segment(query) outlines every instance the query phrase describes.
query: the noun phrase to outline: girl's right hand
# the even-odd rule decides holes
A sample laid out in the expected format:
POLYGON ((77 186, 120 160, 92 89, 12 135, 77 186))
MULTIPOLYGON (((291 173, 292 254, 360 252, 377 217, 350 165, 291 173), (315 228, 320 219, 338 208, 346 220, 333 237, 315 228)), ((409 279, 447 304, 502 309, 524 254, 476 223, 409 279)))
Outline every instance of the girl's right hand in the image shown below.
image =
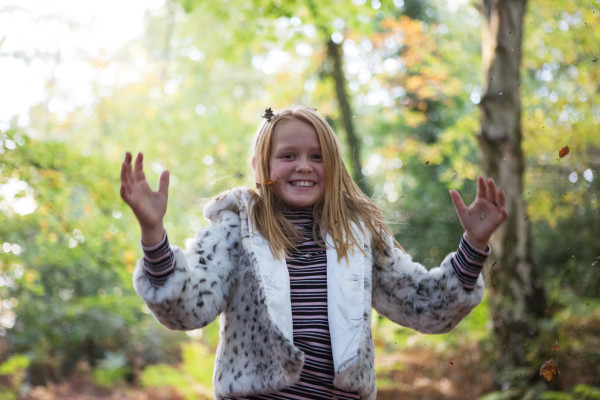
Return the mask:
POLYGON ((150 187, 145 177, 143 169, 143 154, 138 152, 133 169, 131 165, 132 155, 127 151, 121 170, 121 183, 120 194, 122 198, 130 207, 134 213, 140 225, 142 233, 142 241, 144 245, 151 246, 158 243, 162 240, 164 233, 163 218, 166 212, 168 196, 169 174, 167 170, 163 171, 160 177, 158 191, 153 191, 150 187))

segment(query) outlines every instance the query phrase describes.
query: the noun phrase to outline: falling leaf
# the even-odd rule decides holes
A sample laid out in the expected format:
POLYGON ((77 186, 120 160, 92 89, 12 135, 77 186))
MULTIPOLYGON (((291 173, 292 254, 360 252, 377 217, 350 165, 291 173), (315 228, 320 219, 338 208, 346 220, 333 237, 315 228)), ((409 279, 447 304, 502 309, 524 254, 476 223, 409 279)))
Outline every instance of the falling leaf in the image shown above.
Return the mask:
POLYGON ((560 346, 558 342, 556 340, 552 345, 552 352, 558 351, 560 350, 560 346))
POLYGON ((540 369, 540 370, 539 374, 545 378, 548 382, 554 379, 554 378, 560 374, 556 361, 554 359, 550 359, 544 363, 540 369))
POLYGON ((562 158, 569 154, 570 150, 568 146, 563 146, 559 151, 559 157, 562 158))
POLYGON ((274 184, 276 181, 277 183, 278 178, 274 178, 272 179, 266 179, 264 183, 265 186, 268 186, 274 184))
POLYGON ((429 165, 430 161, 426 161, 425 164, 428 165, 429 165))

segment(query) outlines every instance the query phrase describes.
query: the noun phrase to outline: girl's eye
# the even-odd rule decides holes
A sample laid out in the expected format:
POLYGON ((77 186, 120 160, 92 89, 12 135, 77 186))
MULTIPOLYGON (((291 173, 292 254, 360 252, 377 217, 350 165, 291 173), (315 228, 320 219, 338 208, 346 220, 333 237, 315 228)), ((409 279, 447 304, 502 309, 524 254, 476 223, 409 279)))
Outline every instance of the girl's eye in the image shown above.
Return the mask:
POLYGON ((293 158, 293 155, 291 154, 286 154, 282 155, 282 158, 286 159, 290 159, 293 158))
POLYGON ((322 156, 320 154, 316 154, 312 156, 313 159, 318 160, 322 160, 322 156))

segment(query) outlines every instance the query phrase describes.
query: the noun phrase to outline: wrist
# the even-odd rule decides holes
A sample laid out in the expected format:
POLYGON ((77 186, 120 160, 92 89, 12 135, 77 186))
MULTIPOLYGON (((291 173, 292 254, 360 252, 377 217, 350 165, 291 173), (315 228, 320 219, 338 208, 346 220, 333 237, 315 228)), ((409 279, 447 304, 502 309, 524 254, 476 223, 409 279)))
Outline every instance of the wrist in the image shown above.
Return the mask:
POLYGON ((165 232, 164 226, 161 222, 160 224, 154 227, 141 227, 141 241, 144 246, 151 247, 156 245, 161 242, 164 236, 165 232))
POLYGON ((477 249, 482 251, 486 251, 488 248, 488 240, 484 241, 478 240, 473 238, 469 233, 465 232, 464 237, 471 246, 477 249))

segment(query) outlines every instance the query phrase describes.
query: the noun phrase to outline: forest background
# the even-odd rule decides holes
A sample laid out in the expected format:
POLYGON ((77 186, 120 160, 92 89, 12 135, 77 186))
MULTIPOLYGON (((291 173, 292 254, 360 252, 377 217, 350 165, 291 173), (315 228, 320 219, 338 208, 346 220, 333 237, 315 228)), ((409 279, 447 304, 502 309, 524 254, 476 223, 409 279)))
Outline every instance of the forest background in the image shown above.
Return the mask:
MULTIPOLYGON (((482 169, 482 103, 488 83, 482 51, 486 1, 398 0, 337 0, 332 2, 259 0, 154 0, 143 16, 129 21, 132 26, 144 23, 140 33, 111 47, 102 43, 116 37, 113 31, 90 34, 97 2, 72 2, 89 19, 75 20, 50 2, 0 2, 0 85, 3 108, 0 123, 0 399, 109 399, 211 398, 211 377, 219 323, 191 333, 171 332, 158 324, 132 289, 131 275, 135 261, 141 254, 137 222, 119 197, 119 170, 125 151, 144 151, 149 180, 156 183, 162 169, 171 170, 170 202, 166 220, 171 242, 184 245, 197 229, 207 224, 200 212, 210 197, 233 186, 252 185, 247 160, 249 144, 266 108, 302 104, 316 107, 338 132, 354 176, 383 210, 400 244, 424 265, 436 265, 456 247, 462 231, 447 190, 458 189, 469 202, 482 169), (40 93, 22 112, 6 113, 26 94, 40 93), (36 24, 45 37, 24 30, 36 24)), ((492 259, 486 266, 488 293, 483 303, 450 334, 426 336, 373 317, 379 396, 383 399, 600 399, 600 135, 600 0, 559 0, 528 3, 524 17, 519 92, 522 111, 520 144, 524 161, 522 199, 526 206, 520 234, 531 238, 526 250, 532 279, 543 289, 544 299, 528 298, 543 310, 506 341, 493 310, 514 307, 512 298, 500 296, 494 273, 508 267, 492 259)), ((117 6, 110 11, 115 21, 122 17, 117 6)))

